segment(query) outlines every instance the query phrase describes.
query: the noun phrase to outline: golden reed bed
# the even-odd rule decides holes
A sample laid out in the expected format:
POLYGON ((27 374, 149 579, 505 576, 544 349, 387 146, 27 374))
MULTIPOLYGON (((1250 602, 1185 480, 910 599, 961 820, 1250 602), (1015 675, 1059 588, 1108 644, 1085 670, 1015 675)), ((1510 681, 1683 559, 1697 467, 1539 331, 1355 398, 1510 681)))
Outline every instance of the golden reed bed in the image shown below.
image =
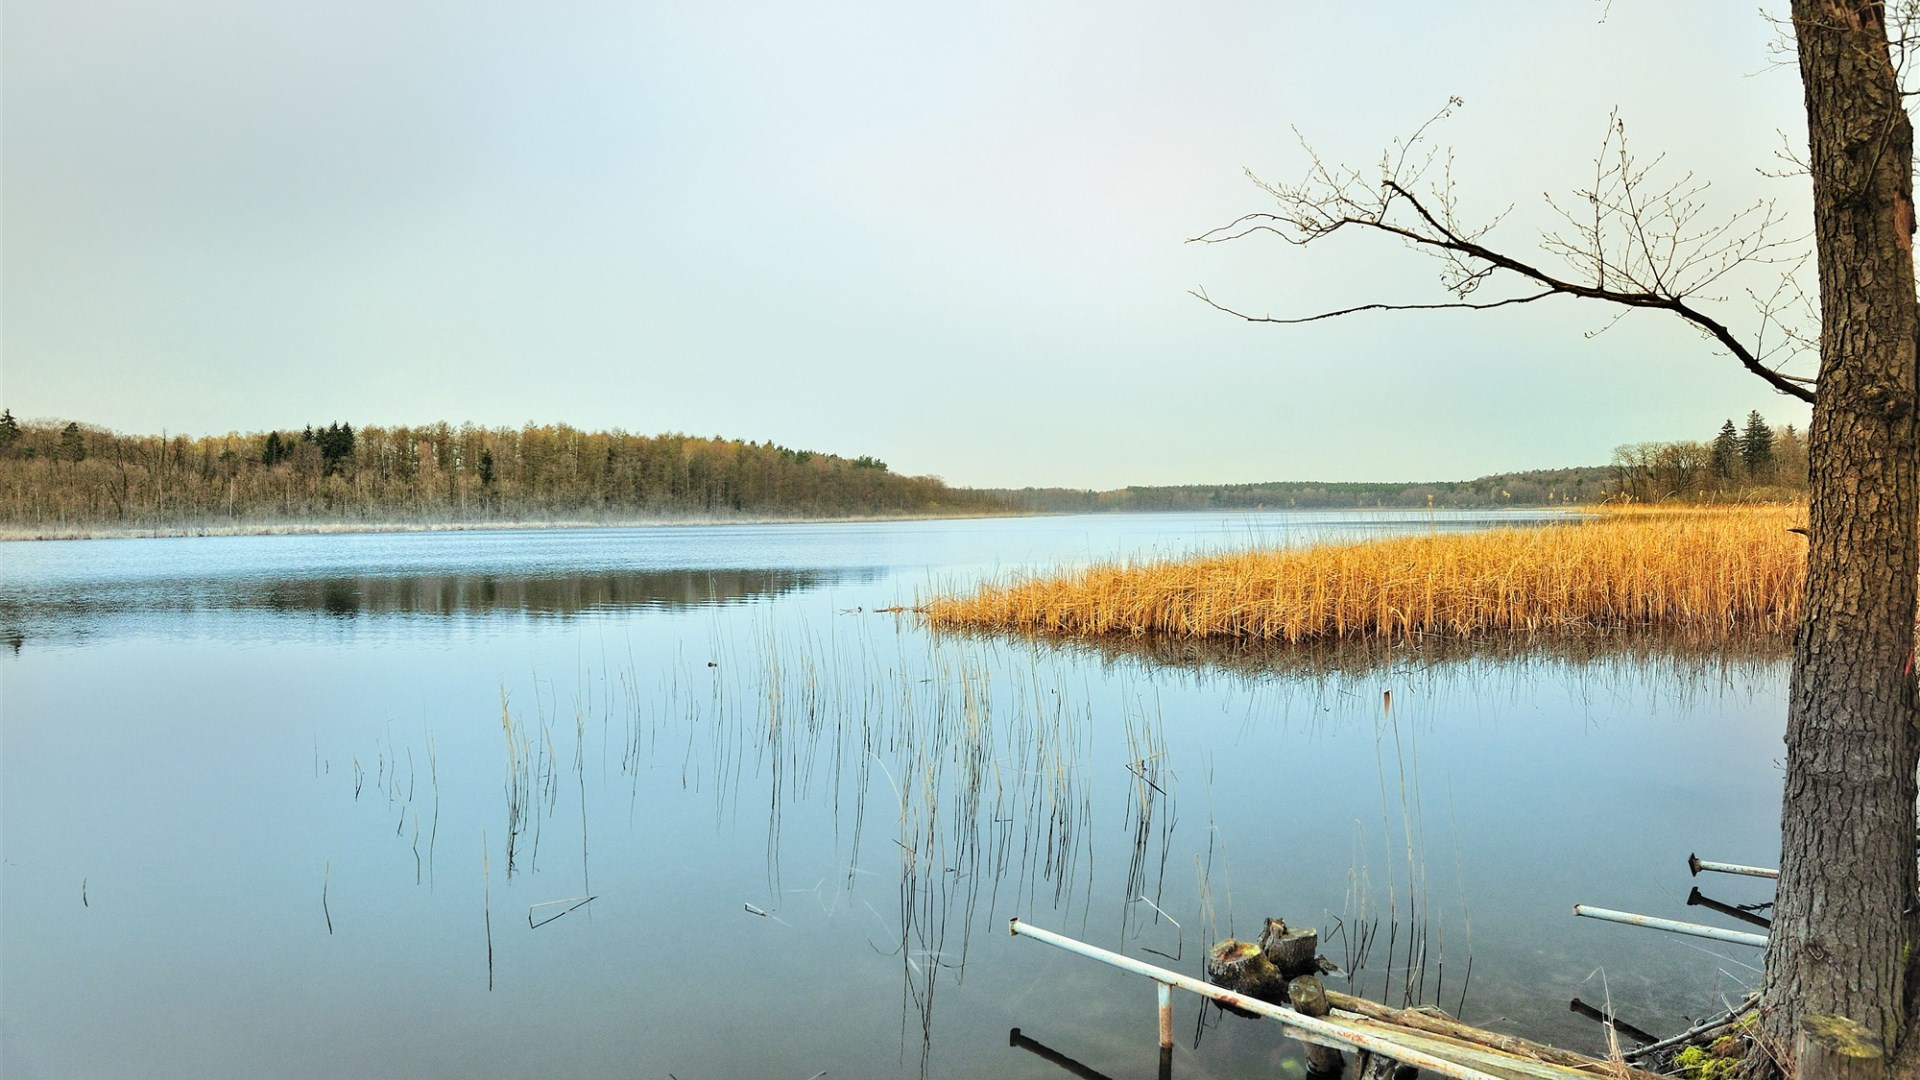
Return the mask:
POLYGON ((1805 526, 1804 507, 1761 507, 1607 510, 1590 519, 1543 526, 1396 538, 1124 566, 1101 566, 1057 577, 988 584, 972 596, 936 598, 923 609, 929 624, 1088 636, 1162 634, 1198 638, 1222 637, 1296 643, 1350 639, 1403 640, 1434 635, 1463 638, 1510 633, 1582 633, 1655 628, 1711 637, 1789 631, 1798 618, 1805 564, 1806 540, 1789 529, 1805 526))

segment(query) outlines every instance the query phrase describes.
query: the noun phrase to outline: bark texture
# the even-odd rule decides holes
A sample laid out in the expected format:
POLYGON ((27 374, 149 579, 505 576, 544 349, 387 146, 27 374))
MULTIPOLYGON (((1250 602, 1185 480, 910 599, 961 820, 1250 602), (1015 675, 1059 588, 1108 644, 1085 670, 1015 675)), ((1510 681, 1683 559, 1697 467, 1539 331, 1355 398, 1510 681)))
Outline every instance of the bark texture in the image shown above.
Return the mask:
POLYGON ((1888 49, 1883 4, 1858 0, 1793 0, 1792 9, 1808 118, 1822 329, 1818 394, 1810 434, 1810 545, 1803 617, 1796 639, 1789 700, 1780 882, 1763 994, 1763 1026, 1771 1053, 1790 1058, 1801 1016, 1831 1014, 1858 1021, 1892 1048, 1905 1032, 1908 960, 1914 938, 1916 720, 1913 666, 1920 484, 1915 442, 1917 313, 1913 258, 1912 133, 1888 49))

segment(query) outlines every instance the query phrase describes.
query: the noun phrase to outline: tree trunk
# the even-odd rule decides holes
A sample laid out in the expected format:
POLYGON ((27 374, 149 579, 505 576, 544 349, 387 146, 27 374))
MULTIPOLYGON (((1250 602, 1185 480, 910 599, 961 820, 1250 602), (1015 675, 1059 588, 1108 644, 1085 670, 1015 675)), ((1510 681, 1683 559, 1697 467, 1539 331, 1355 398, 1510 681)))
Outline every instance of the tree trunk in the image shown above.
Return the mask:
POLYGON ((1912 133, 1888 50, 1882 4, 1868 0, 1792 0, 1808 120, 1822 323, 1820 376, 1810 438, 1810 544, 1803 619, 1796 638, 1789 699, 1779 896, 1767 955, 1762 1014, 1768 1047, 1787 1067, 1801 1015, 1831 1014, 1857 1020, 1892 1048, 1904 1032, 1907 948, 1914 941, 1916 752, 1913 658, 1920 496, 1915 439, 1917 307, 1913 261, 1912 133))

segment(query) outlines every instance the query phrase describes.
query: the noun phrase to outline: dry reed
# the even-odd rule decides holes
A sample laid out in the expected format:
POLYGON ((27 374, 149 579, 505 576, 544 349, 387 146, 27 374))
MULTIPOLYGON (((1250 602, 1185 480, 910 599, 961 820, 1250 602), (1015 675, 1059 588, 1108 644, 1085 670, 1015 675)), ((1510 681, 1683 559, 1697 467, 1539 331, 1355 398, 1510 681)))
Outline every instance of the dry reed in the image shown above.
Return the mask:
POLYGON ((1429 637, 1463 639, 1518 633, 1583 633, 1654 628, 1710 637, 1788 631, 1798 618, 1805 567, 1805 540, 1791 531, 1806 522, 1803 507, 1754 506, 1692 509, 1623 508, 1567 524, 1415 536, 1131 565, 1102 565, 1066 575, 986 585, 972 596, 936 598, 924 611, 934 627, 969 627, 1084 636, 1149 634, 1301 643, 1349 639, 1408 641, 1429 637))

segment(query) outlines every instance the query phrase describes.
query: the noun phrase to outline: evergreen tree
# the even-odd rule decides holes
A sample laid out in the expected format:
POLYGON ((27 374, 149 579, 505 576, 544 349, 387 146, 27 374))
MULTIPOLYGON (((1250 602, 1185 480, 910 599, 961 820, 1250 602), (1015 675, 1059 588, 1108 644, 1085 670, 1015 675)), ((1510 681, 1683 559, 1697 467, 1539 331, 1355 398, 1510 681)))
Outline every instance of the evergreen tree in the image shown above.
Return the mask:
POLYGON ((1733 480, 1742 462, 1742 442, 1732 419, 1727 419, 1711 445, 1712 467, 1715 475, 1724 480, 1733 480))
POLYGON ((78 463, 85 459, 87 451, 84 437, 77 422, 69 422, 61 433, 57 455, 62 459, 78 463))
POLYGON ((262 464, 269 466, 273 466, 284 460, 291 452, 282 441, 278 432, 269 432, 262 454, 262 464))
POLYGON ((1750 412, 1740 439, 1741 458, 1749 476, 1757 480, 1772 478, 1774 455, 1772 430, 1757 411, 1750 412))
POLYGON ((0 452, 4 452, 12 446, 20 437, 20 430, 18 424, 10 410, 0 411, 0 452))
POLYGON ((1789 423, 1776 435, 1773 449, 1776 482, 1790 488, 1804 491, 1808 482, 1808 459, 1805 438, 1789 423))
POLYGON ((337 422, 331 424, 312 439, 318 444, 323 459, 323 475, 331 475, 340 470, 342 462, 351 458, 355 442, 355 436, 350 424, 343 425, 337 422))
POLYGON ((493 456, 490 449, 483 448, 479 456, 478 465, 478 474, 484 488, 491 489, 495 478, 493 456))

